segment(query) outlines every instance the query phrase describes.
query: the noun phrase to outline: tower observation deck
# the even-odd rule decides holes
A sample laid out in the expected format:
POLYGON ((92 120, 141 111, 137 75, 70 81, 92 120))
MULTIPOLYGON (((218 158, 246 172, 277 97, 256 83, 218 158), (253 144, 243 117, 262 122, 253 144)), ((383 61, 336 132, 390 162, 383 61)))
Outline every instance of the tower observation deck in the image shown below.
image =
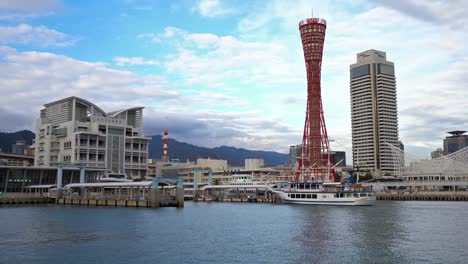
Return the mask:
POLYGON ((299 167, 295 181, 333 181, 334 177, 330 171, 329 142, 323 112, 321 96, 321 70, 323 50, 326 27, 326 20, 319 18, 310 18, 300 21, 299 26, 304 55, 307 77, 307 106, 303 136, 301 157, 299 157, 299 167))

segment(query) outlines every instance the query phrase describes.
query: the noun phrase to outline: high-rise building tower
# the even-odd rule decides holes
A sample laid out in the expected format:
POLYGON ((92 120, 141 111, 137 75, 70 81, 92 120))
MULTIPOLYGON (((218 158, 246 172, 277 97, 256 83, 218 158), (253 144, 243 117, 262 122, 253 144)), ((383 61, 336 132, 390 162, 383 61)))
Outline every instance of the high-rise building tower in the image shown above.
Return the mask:
POLYGON ((456 130, 454 131, 447 132, 452 136, 447 136, 443 141, 444 153, 447 154, 453 153, 459 150, 468 146, 468 135, 463 135, 468 131, 456 130))
POLYGON ((304 20, 300 21, 299 26, 303 49, 307 76, 307 106, 303 138, 301 155, 298 159, 299 163, 299 168, 296 177, 296 181, 321 180, 327 181, 330 180, 330 170, 329 143, 324 119, 321 96, 321 70, 322 58, 326 27, 326 20, 319 18, 309 18, 304 20))
POLYGON ((397 147, 399 146, 397 105, 395 72, 393 62, 387 61, 385 52, 374 50, 369 50, 357 54, 357 63, 350 65, 350 83, 351 105, 353 160, 353 165, 363 171, 370 171, 374 178, 394 173, 394 161, 392 158, 391 151, 387 143, 397 147))

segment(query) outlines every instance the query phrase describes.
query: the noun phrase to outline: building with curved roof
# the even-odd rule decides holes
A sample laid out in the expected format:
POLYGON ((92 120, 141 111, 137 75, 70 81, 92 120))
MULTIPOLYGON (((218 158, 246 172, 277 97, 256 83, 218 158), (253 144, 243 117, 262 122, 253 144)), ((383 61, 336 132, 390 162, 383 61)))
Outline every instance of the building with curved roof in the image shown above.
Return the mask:
POLYGON ((148 145, 150 138, 143 136, 143 107, 134 107, 107 113, 96 105, 84 99, 73 96, 45 104, 40 113, 40 117, 37 121, 36 134, 35 166, 53 167, 62 164, 79 164, 84 165, 88 168, 106 169, 108 175, 135 177, 147 176, 148 145))

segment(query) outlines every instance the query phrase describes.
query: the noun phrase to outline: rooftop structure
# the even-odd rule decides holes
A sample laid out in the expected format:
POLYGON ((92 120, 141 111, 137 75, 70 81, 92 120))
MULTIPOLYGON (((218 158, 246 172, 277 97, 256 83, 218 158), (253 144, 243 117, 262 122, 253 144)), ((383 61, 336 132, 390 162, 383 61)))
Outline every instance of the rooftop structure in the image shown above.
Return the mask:
POLYGON ((468 177, 468 146, 453 153, 429 159, 431 160, 418 158, 407 153, 392 145, 388 144, 389 148, 391 149, 392 159, 395 160, 394 165, 394 174, 398 176, 409 177, 443 177, 443 179, 447 179, 450 177, 468 177))
POLYGON ((447 154, 453 153, 468 146, 468 135, 463 135, 468 131, 456 130, 455 131, 451 131, 447 132, 452 136, 447 136, 443 141, 444 153, 447 154))
POLYGON ((454 137, 461 136, 468 131, 456 130, 454 131, 452 131, 446 132, 452 135, 454 137))
POLYGON ((81 164, 87 168, 106 169, 108 175, 116 175, 132 177, 139 177, 146 176, 149 138, 143 136, 143 107, 135 107, 107 113, 94 104, 84 99, 76 97, 69 97, 46 104, 40 113, 40 117, 37 121, 36 136, 35 165, 45 167, 55 167, 61 164, 81 164))

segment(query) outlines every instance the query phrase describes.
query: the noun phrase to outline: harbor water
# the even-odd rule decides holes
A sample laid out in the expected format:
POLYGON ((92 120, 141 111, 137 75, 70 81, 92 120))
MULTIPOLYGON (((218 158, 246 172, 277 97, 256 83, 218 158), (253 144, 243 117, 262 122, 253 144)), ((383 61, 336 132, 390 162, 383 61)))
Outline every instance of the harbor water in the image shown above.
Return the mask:
POLYGON ((187 202, 184 208, 162 208, 158 209, 67 206, 63 205, 11 206, 0 206, 0 263, 466 263, 468 259, 468 202, 378 201, 377 205, 367 207, 311 206, 246 203, 201 203, 187 202))

